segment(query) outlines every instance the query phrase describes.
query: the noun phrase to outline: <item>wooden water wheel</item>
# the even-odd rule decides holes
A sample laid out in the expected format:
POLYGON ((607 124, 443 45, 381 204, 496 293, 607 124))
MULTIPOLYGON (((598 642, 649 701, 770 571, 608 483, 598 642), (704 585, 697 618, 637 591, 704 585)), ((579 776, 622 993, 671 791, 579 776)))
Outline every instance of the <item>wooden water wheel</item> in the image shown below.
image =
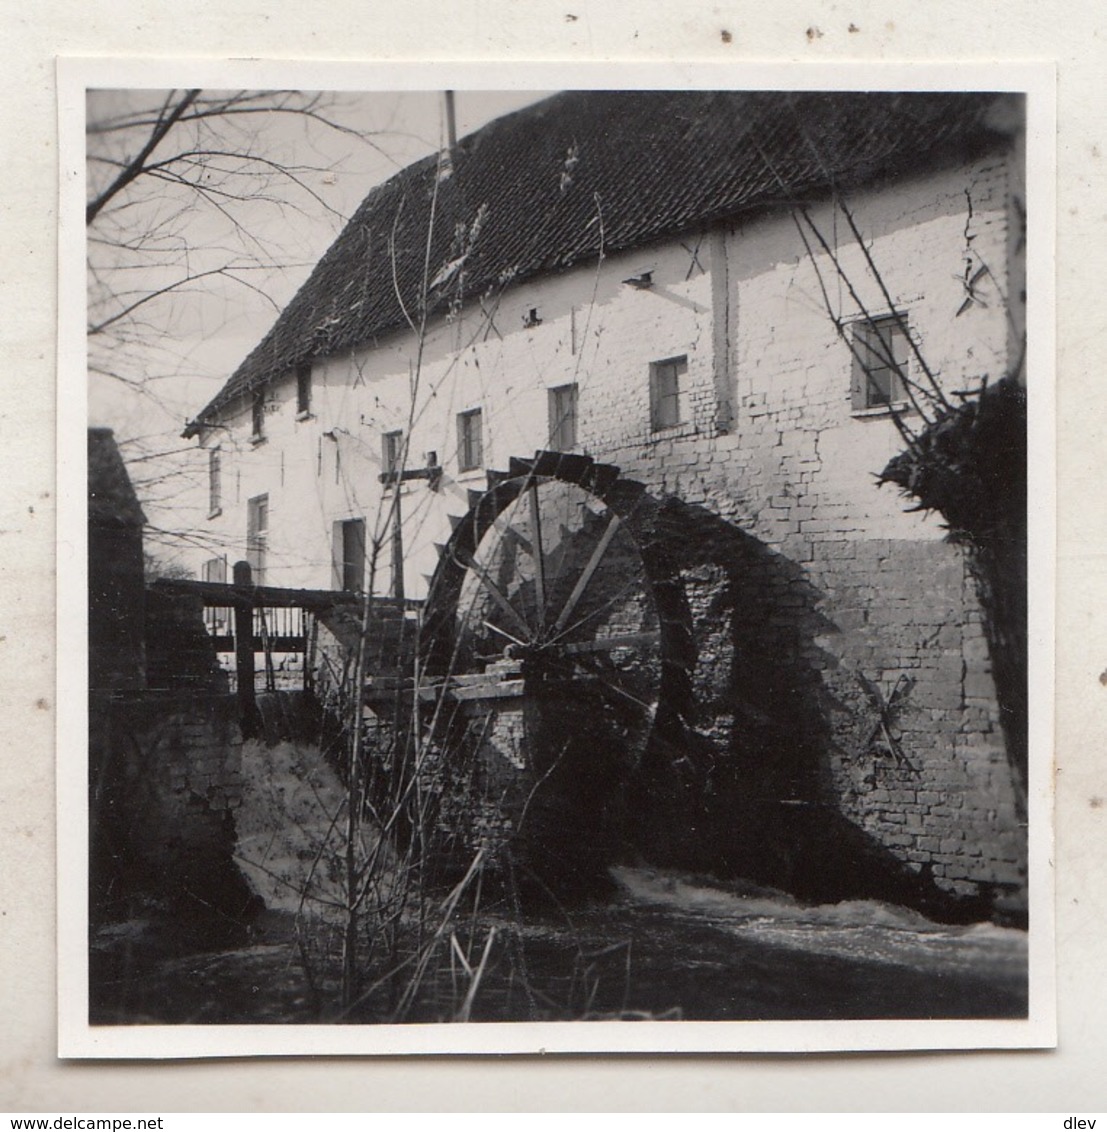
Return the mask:
POLYGON ((429 595, 421 651, 420 695, 433 763, 441 770, 437 829, 464 853, 483 846, 489 857, 553 889, 578 888, 599 877, 623 841, 626 790, 651 740, 666 693, 681 620, 670 615, 674 585, 650 545, 651 506, 641 489, 618 479, 618 469, 575 455, 541 453, 533 460, 512 460, 508 473, 494 473, 444 547, 429 595))

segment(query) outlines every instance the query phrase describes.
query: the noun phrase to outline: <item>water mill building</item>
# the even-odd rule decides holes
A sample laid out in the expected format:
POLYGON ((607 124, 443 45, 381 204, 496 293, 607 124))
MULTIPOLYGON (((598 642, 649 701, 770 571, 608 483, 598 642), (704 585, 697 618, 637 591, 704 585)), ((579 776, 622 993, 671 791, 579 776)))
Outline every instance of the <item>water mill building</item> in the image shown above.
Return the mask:
MULTIPOLYGON (((580 820, 552 822, 575 843, 615 827, 613 851, 758 880, 815 900, 865 896, 1025 909, 1025 691, 996 652, 997 631, 970 540, 880 476, 998 388, 1023 389, 1024 193, 1021 107, 1012 96, 962 93, 572 92, 499 119, 375 187, 266 335, 186 428, 206 460, 206 551, 195 553, 196 576, 221 584, 244 558, 257 584, 398 598, 433 631, 422 660, 503 695, 566 669, 609 682, 626 713, 583 702, 560 748, 626 742, 626 778, 582 777, 580 820)), ((525 711, 501 705, 485 735, 502 760, 497 782, 527 761, 525 711)))

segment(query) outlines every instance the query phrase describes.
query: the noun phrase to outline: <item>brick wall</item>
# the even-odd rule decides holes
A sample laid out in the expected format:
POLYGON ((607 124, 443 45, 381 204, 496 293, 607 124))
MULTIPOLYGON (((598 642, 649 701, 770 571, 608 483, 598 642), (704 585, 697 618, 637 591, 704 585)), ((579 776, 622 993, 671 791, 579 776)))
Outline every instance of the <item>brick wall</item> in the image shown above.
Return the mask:
POLYGON ((187 918, 232 920, 245 914, 251 897, 232 863, 234 840, 233 812, 241 800, 240 735, 233 696, 144 695, 127 697, 95 697, 90 706, 90 878, 93 915, 135 914, 148 904, 187 918))
POLYGON ((833 786, 844 813, 916 866, 924 866, 955 892, 969 892, 974 881, 1019 888, 1024 850, 1012 780, 1000 726, 981 617, 963 554, 947 545, 877 542, 843 546, 844 556, 815 567, 829 599, 857 611, 851 619, 838 615, 838 631, 821 640, 829 663, 823 674, 834 740, 830 765, 833 786), (871 587, 880 595, 863 605, 871 587))

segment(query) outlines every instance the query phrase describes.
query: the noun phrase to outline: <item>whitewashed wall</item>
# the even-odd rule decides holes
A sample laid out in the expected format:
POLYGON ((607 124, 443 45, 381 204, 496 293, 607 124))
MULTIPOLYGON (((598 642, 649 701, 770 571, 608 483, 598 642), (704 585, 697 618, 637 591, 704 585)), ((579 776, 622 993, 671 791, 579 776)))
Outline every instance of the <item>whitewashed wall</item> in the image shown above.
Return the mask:
MULTIPOLYGON (((835 316, 847 320, 860 315, 850 285, 871 313, 886 313, 890 306, 841 214, 826 205, 812 209, 812 220, 838 254, 844 277, 821 251, 811 260, 788 213, 761 216, 719 235, 692 235, 511 288, 497 301, 469 302, 455 320, 430 324, 420 353, 415 335, 404 332, 362 350, 317 361, 310 419, 297 419, 293 376, 269 390, 264 443, 251 443, 248 405, 203 440, 222 445, 223 513, 210 520, 205 533, 224 545, 230 562, 244 554, 247 500, 267 492, 270 501, 269 582, 326 588, 332 581, 332 523, 359 516, 383 540, 388 501, 378 485, 383 432, 401 428, 409 438, 408 467, 420 466, 432 450, 446 470, 439 495, 419 483, 403 488, 407 594, 421 597, 434 563, 432 544, 448 534, 447 514, 467 510, 467 489, 483 486, 483 472, 458 472, 456 414, 482 408, 485 467, 505 467, 509 456, 530 454, 547 443, 549 388, 579 383, 579 448, 647 479, 657 489, 709 504, 773 546, 832 538, 941 538, 938 522, 907 513, 894 490, 876 488, 874 476, 903 445, 890 418, 851 411, 849 346, 837 335, 819 284, 820 275, 835 316), (649 363, 686 354, 693 413, 684 426, 653 433, 650 426, 649 363), (653 285, 641 291, 622 282, 647 270, 653 285), (542 322, 531 329, 523 323, 533 308, 542 322)), ((855 194, 848 202, 895 308, 906 313, 921 353, 947 390, 967 389, 1003 375, 1007 362, 1008 165, 1000 159, 855 194), (979 300, 962 312, 966 265, 991 269, 974 287, 979 300)), ((388 588, 384 564, 377 587, 388 588)))

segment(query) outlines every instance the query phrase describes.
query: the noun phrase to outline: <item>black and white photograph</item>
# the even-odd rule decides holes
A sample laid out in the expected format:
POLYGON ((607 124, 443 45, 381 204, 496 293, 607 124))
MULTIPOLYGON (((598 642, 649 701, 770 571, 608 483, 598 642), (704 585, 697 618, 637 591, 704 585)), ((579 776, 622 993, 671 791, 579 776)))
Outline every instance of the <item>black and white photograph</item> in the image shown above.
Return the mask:
POLYGON ((792 81, 610 87, 551 81, 440 89, 426 67, 418 87, 180 86, 81 78, 82 161, 70 191, 71 244, 84 259, 65 382, 87 412, 62 455, 86 493, 87 547, 70 577, 75 608, 87 609, 87 664, 67 691, 75 741, 58 755, 85 799, 62 862, 83 897, 63 918, 63 1040, 77 1057, 285 1052, 926 1049, 1051 1045, 1052 886, 1039 861, 1051 837, 1049 719, 1034 679, 1049 676, 1028 626, 1053 595, 1035 593, 1032 498, 1047 506, 1049 459, 1028 460, 1028 420, 1049 420, 1036 353, 1035 247, 1033 88, 996 70, 968 88, 920 74, 881 88, 792 81))

